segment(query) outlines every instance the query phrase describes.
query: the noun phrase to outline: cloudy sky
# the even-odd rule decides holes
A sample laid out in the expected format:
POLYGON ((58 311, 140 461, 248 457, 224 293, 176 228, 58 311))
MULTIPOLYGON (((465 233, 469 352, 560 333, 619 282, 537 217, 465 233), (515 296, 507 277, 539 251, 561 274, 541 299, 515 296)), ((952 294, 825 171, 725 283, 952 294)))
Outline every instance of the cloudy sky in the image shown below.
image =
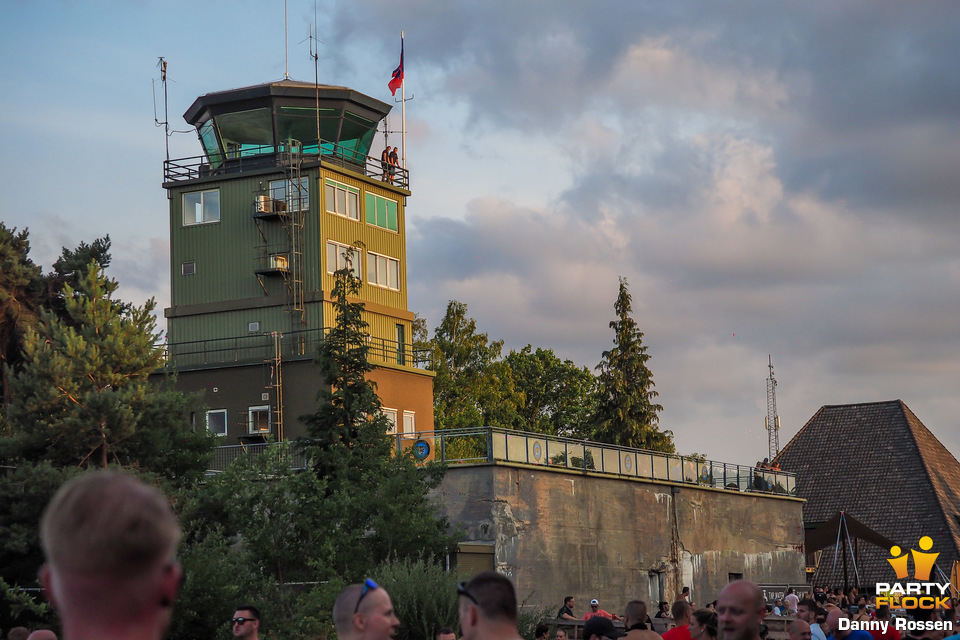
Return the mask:
MULTIPOLYGON (((703 452, 713 459, 749 463, 766 456, 765 399, 768 353, 776 366, 783 445, 823 405, 902 399, 955 455, 960 455, 960 246, 960 38, 960 7, 952 3, 448 1, 288 0, 289 62, 285 67, 283 0, 21 3, 6 6, 0 30, 0 210, 7 226, 30 227, 34 258, 48 269, 62 247, 110 233, 121 292, 128 300, 169 303, 167 200, 161 187, 164 135, 154 122, 154 92, 163 118, 157 56, 169 60, 169 114, 174 129, 188 129, 181 115, 199 94, 283 78, 314 80, 307 39, 311 24, 319 34, 319 81, 347 85, 389 103, 387 81, 398 60, 400 29, 406 32, 407 154, 414 194, 408 202, 409 303, 435 328, 449 299, 464 301, 482 329, 515 349, 531 343, 592 368, 612 342, 610 328, 619 275, 627 278, 662 406, 661 426, 674 431, 680 452, 703 452)), ((193 132, 170 137, 171 158, 198 155, 199 145, 193 132)), ((389 124, 400 129, 399 104, 389 124)))

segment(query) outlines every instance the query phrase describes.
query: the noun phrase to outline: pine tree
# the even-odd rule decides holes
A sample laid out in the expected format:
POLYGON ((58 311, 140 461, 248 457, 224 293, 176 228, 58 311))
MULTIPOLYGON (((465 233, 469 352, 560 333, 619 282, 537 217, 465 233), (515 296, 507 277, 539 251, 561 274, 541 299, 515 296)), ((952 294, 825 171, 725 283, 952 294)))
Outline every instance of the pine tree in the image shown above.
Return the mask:
POLYGON ((361 281, 350 271, 352 256, 349 251, 345 255, 348 265, 336 273, 332 295, 336 323, 329 329, 320 345, 317 363, 322 378, 328 383, 318 393, 319 409, 313 414, 303 418, 310 436, 308 452, 314 467, 322 477, 342 474, 355 480, 367 461, 389 458, 392 446, 386 435, 391 426, 381 409, 381 404, 373 382, 366 377, 375 367, 370 361, 367 340, 367 323, 363 318, 364 303, 349 301, 348 296, 354 297, 359 294, 361 281))
POLYGON ((673 453, 675 449, 670 431, 659 431, 657 414, 664 408, 653 401, 658 395, 654 388, 653 376, 647 365, 650 358, 642 341, 643 335, 632 316, 632 298, 628 290, 626 278, 620 277, 618 297, 614 306, 617 318, 608 325, 614 330, 614 348, 603 352, 601 361, 597 367, 599 374, 597 382, 597 412, 594 419, 594 437, 599 441, 618 445, 673 453))
POLYGON ((7 411, 14 438, 5 443, 5 456, 23 461, 49 460, 59 466, 106 466, 110 464, 161 470, 165 475, 202 472, 213 441, 205 434, 191 434, 187 429, 188 398, 164 385, 148 383, 148 376, 162 365, 162 351, 157 347, 152 299, 139 308, 115 300, 117 282, 107 277, 94 260, 74 288, 67 283, 63 290, 63 316, 43 309, 41 323, 27 333, 24 342, 24 363, 12 381, 13 396, 7 411), (182 467, 179 452, 194 458, 188 470, 182 467))
POLYGON ((16 228, 9 229, 0 221, 0 375, 2 375, 2 397, 4 406, 9 401, 8 388, 8 368, 18 365, 21 360, 22 340, 27 328, 35 325, 39 317, 39 304, 38 296, 42 270, 28 256, 30 247, 27 229, 18 233, 16 228))
POLYGON ((320 374, 325 382, 318 395, 320 405, 315 413, 302 417, 310 437, 301 444, 314 471, 325 484, 323 507, 328 529, 320 535, 332 549, 350 549, 350 553, 336 554, 329 559, 336 573, 351 580, 362 579, 362 573, 371 566, 390 557, 437 556, 449 551, 453 540, 446 534, 447 522, 428 493, 442 481, 443 467, 437 464, 418 466, 409 451, 396 451, 394 439, 387 435, 392 425, 383 413, 375 385, 367 376, 375 367, 368 360, 367 335, 362 303, 349 301, 360 292, 361 281, 352 274, 349 251, 346 266, 336 272, 333 299, 335 322, 321 344, 317 361, 320 374))

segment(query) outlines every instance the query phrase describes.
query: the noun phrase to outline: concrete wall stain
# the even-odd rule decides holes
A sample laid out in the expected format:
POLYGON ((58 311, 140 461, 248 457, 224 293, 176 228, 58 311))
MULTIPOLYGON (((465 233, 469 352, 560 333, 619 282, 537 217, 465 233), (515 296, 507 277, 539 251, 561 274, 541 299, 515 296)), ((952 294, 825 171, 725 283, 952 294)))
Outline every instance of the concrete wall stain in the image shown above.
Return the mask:
POLYGON ((798 549, 802 542, 802 501, 703 488, 692 485, 676 486, 561 471, 498 464, 450 468, 437 494, 452 524, 465 533, 464 541, 495 543, 495 567, 515 580, 519 597, 529 605, 547 608, 555 613, 566 594, 577 597, 577 613, 584 613, 590 598, 598 598, 605 610, 621 613, 629 600, 639 598, 648 601, 673 600, 683 585, 691 586, 694 601, 699 605, 714 600, 732 573, 763 583, 804 582, 804 556, 798 549))

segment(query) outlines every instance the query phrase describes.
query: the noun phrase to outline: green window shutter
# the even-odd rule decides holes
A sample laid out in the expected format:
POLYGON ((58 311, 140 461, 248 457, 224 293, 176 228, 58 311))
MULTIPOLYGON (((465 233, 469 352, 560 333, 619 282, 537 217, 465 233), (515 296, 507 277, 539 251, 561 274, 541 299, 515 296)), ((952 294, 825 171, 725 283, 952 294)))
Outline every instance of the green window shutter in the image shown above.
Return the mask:
POLYGON ((370 193, 365 193, 366 222, 369 224, 376 224, 376 209, 377 199, 375 195, 370 193))
POLYGON ((378 227, 385 228, 386 226, 386 200, 378 197, 377 208, 377 218, 376 223, 378 227))
POLYGON ((397 210, 397 203, 393 201, 387 201, 387 229, 394 231, 398 231, 397 210))

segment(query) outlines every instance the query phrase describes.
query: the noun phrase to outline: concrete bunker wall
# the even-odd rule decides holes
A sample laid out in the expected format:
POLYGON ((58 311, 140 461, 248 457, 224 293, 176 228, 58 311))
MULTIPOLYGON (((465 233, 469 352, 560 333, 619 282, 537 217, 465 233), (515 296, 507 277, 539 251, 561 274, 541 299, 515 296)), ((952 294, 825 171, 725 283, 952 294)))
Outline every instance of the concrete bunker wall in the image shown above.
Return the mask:
POLYGON ((576 613, 583 614, 591 597, 600 599, 601 608, 621 614, 628 600, 672 601, 684 584, 690 586, 697 606, 713 601, 730 578, 743 577, 763 584, 804 583, 802 500, 637 480, 499 464, 450 468, 438 492, 452 525, 465 532, 464 542, 493 544, 495 568, 514 579, 521 601, 556 612, 566 594, 577 598, 576 613))

